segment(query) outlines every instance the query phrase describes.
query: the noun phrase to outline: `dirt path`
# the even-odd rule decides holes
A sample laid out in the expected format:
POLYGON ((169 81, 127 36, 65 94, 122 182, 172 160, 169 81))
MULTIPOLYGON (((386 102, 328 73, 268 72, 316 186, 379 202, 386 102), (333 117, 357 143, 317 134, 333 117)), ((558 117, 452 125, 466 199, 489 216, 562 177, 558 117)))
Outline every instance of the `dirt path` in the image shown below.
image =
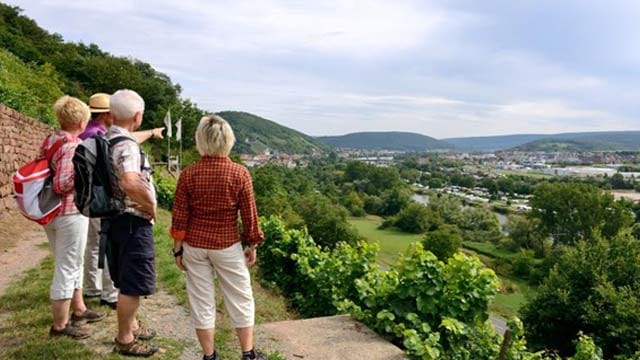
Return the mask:
MULTIPOLYGON (((7 287, 22 276, 24 272, 40 264, 49 253, 46 235, 42 227, 35 223, 27 220, 19 214, 14 212, 4 216, 0 220, 0 296, 4 294, 7 287)), ((179 342, 185 349, 178 359, 185 360, 197 360, 201 359, 200 349, 186 309, 177 302, 176 298, 161 289, 157 294, 142 300, 139 315, 146 325, 156 330, 162 346, 162 341, 179 342)), ((94 334, 84 343, 105 357, 113 351, 113 342, 117 329, 117 321, 115 311, 100 307, 108 313, 105 321, 89 325, 94 334)), ((97 300, 87 300, 88 306, 97 307, 97 300)), ((9 314, 0 314, 0 322, 3 317, 9 314)))
MULTIPOLYGON (((201 360, 200 348, 196 341, 195 332, 192 327, 190 319, 185 308, 178 304, 175 297, 162 290, 147 299, 142 299, 139 317, 145 325, 157 331, 159 341, 168 340, 178 342, 184 346, 184 350, 178 360, 201 360)), ((117 327, 116 313, 112 310, 107 310, 107 318, 99 323, 88 325, 93 332, 93 336, 83 342, 98 353, 106 356, 113 352, 113 340, 116 335, 117 327)), ((161 341, 161 354, 166 351, 161 341)))
POLYGON ((0 296, 4 293, 8 285, 21 275, 25 271, 34 267, 42 261, 48 254, 47 241, 45 233, 41 226, 33 222, 27 220, 18 213, 12 213, 0 220, 0 296))

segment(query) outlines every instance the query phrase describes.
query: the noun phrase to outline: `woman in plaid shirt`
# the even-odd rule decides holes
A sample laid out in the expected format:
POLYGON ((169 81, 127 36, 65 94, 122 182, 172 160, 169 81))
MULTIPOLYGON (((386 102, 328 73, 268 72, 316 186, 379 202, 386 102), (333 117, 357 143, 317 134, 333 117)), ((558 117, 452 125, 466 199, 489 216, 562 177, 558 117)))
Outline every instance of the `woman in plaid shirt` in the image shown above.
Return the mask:
POLYGON ((253 345, 254 303, 248 267, 256 262, 257 245, 265 238, 258 225, 258 217, 250 174, 246 168, 231 161, 228 156, 235 142, 233 131, 227 122, 218 115, 202 117, 196 133, 196 144, 201 157, 200 161, 184 170, 179 178, 174 201, 171 234, 175 240, 174 251, 177 266, 187 273, 187 292, 198 339, 203 349, 205 360, 217 359, 214 347, 215 321, 214 272, 217 274, 227 310, 240 342, 243 360, 266 359, 255 352, 253 345), (243 234, 241 238, 238 232, 238 212, 242 220, 243 234), (242 241, 247 245, 243 250, 242 241))
POLYGON ((90 337, 90 330, 79 327, 83 324, 102 320, 105 315, 86 308, 82 294, 83 272, 82 265, 86 243, 89 219, 80 214, 74 203, 74 169, 72 161, 77 145, 82 141, 78 137, 84 130, 90 115, 88 106, 78 99, 66 95, 55 102, 54 109, 61 129, 47 138, 42 145, 41 154, 45 154, 54 144, 60 141, 65 142, 52 157, 50 165, 53 174, 53 190, 62 196, 62 209, 55 219, 44 227, 55 262, 54 276, 50 290, 50 298, 52 302, 53 324, 50 330, 50 336, 66 336, 77 339, 90 337), (73 312, 69 320, 70 307, 73 312))

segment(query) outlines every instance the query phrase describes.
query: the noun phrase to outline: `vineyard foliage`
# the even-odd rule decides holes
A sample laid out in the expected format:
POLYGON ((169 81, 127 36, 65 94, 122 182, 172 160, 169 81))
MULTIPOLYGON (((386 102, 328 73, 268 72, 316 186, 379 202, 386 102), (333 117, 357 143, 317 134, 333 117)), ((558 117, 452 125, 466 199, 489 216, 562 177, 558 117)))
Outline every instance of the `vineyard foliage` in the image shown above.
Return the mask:
MULTIPOLYGON (((500 351, 501 337, 496 334, 488 320, 488 305, 498 290, 498 280, 493 271, 484 267, 478 259, 458 253, 443 263, 419 244, 415 244, 389 269, 381 269, 376 262, 378 249, 377 244, 362 242, 352 245, 341 243, 332 249, 319 247, 305 230, 288 230, 282 221, 274 216, 262 222, 266 240, 261 244, 258 260, 262 279, 290 299, 291 304, 305 317, 333 315, 339 313, 349 313, 379 333, 405 349, 409 355, 416 359, 472 360, 495 359, 500 351)), ((514 335, 514 342, 507 355, 508 360, 530 360, 543 359, 543 355, 527 352, 521 322, 516 318, 509 323, 514 335)), ((598 351, 587 336, 580 339, 575 360, 599 360, 598 351)))

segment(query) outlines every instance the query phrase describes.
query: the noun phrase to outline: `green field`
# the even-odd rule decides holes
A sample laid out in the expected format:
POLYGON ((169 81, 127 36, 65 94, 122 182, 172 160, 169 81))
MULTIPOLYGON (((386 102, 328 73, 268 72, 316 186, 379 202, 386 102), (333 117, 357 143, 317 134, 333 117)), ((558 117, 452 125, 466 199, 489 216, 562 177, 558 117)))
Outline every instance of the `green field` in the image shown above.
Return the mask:
MULTIPOLYGON (((418 242, 422 239, 422 235, 406 233, 396 229, 378 229, 383 219, 376 216, 368 216, 363 218, 350 218, 349 221, 367 241, 379 243, 380 249, 379 259, 382 264, 392 264, 399 255, 404 252, 411 243, 418 242)), ((535 290, 523 280, 510 276, 498 275, 501 283, 501 288, 490 308, 491 312, 507 317, 516 315, 518 311, 526 302, 528 297, 534 294, 535 290)), ((492 265, 498 257, 509 261, 515 254, 495 247, 495 245, 489 243, 465 242, 463 251, 467 254, 477 256, 486 265, 492 265)))
POLYGON ((387 264, 393 263, 399 254, 404 252, 408 247, 412 243, 421 241, 422 236, 420 235, 407 233, 396 229, 387 229, 383 230, 377 229, 384 220, 376 216, 368 216, 364 218, 350 218, 349 222, 358 230, 359 234, 367 240, 371 242, 376 241, 380 246, 380 254, 379 259, 382 263, 387 264))
POLYGON ((481 254, 497 259, 503 259, 508 261, 512 259, 516 254, 516 253, 502 249, 496 247, 495 244, 488 242, 480 242, 465 241, 463 244, 464 248, 471 250, 477 253, 481 254))

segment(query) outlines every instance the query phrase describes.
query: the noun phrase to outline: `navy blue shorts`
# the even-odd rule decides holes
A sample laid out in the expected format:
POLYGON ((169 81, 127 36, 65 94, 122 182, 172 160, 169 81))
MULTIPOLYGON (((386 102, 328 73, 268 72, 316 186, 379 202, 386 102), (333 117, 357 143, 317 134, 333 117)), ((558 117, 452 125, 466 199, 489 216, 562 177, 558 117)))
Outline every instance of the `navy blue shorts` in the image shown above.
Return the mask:
POLYGON ((119 289, 121 294, 132 296, 144 296, 153 294, 156 290, 155 255, 153 233, 153 228, 151 222, 137 216, 125 213, 108 220, 107 230, 107 239, 106 250, 110 273, 115 286, 119 289))

